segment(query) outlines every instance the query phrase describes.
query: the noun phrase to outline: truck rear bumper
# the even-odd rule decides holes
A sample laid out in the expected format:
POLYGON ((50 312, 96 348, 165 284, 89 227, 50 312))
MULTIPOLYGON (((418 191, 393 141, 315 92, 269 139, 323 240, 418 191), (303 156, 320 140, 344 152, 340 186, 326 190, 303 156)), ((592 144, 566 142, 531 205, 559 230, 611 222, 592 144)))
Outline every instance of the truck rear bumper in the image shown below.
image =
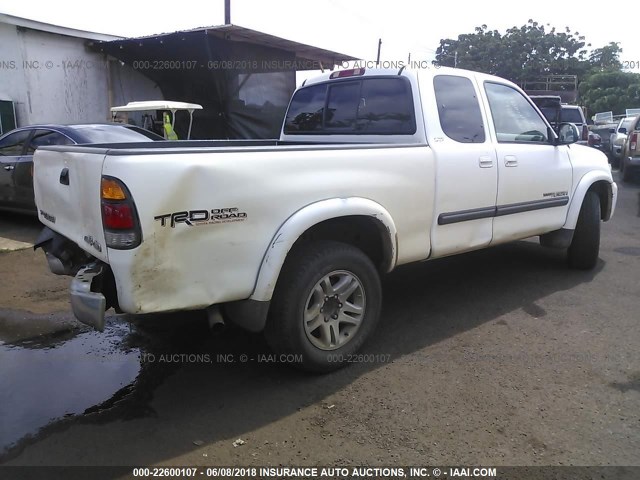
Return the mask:
POLYGON ((91 286, 94 279, 102 275, 103 271, 102 264, 95 262, 80 269, 72 281, 70 287, 70 297, 72 309, 75 316, 80 322, 93 327, 99 331, 104 331, 105 320, 106 298, 102 293, 91 291, 91 286))

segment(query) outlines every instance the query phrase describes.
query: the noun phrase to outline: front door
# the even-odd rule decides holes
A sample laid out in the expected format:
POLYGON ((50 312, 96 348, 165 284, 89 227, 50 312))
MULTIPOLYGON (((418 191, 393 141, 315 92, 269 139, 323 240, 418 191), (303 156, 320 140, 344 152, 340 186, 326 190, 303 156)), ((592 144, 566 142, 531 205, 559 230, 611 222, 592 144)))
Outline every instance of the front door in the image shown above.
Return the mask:
POLYGON ((572 183, 572 168, 569 156, 569 145, 554 146, 549 138, 547 124, 524 95, 516 89, 507 85, 485 81, 484 86, 487 96, 489 109, 495 129, 494 143, 497 155, 498 179, 498 189, 496 205, 496 217, 493 223, 493 244, 500 243, 548 232, 562 227, 566 220, 572 183))

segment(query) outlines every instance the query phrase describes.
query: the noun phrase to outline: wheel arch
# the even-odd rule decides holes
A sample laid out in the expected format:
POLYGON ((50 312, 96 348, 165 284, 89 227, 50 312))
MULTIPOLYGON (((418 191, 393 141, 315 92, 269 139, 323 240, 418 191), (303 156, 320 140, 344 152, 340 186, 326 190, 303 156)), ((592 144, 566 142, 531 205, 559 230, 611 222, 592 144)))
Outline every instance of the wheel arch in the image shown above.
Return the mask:
POLYGON ((574 193, 567 215, 567 219, 563 228, 572 230, 575 229, 582 204, 588 191, 593 191, 597 194, 600 201, 601 213, 601 219, 606 222, 612 217, 615 206, 617 191, 616 185, 611 180, 611 178, 602 172, 591 172, 582 177, 574 193))
POLYGON ((265 301, 271 300, 278 277, 289 252, 296 244, 317 239, 342 241, 360 248, 369 256, 380 271, 387 272, 394 268, 397 260, 397 230, 390 213, 381 205, 369 199, 357 197, 322 200, 306 206, 292 214, 281 226, 272 239, 264 255, 258 274, 254 290, 250 298, 254 300, 265 301))

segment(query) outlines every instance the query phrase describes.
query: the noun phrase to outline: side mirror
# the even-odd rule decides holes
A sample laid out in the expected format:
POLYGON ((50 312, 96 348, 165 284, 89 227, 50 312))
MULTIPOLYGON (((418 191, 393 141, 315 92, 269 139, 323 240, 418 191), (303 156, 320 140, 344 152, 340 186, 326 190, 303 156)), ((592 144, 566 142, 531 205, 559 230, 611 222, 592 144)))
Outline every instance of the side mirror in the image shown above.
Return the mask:
POLYGON ((571 144, 577 142, 580 138, 580 134, 575 124, 569 123, 561 123, 558 127, 558 138, 557 145, 564 145, 571 144))
POLYGON ((609 131, 610 134, 615 134, 616 132, 614 128, 610 128, 609 131))
POLYGON ((627 134, 627 131, 626 127, 620 127, 618 130, 619 133, 623 134, 627 134))

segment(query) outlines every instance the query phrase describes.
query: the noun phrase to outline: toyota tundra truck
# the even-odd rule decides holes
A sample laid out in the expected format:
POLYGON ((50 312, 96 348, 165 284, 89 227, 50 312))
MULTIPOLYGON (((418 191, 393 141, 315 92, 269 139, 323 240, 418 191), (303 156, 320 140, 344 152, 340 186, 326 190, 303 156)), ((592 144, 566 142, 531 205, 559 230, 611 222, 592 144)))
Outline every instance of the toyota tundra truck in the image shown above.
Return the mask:
POLYGON ((601 222, 613 216, 618 193, 605 154, 573 143, 581 136, 574 125, 560 123, 555 131, 521 88, 501 78, 458 69, 434 68, 417 71, 358 68, 327 73, 302 85, 293 93, 278 140, 196 141, 44 147, 35 152, 34 190, 40 221, 46 226, 35 246, 43 248, 52 272, 73 276, 70 287, 71 306, 77 319, 102 331, 107 308, 131 314, 206 309, 212 323, 227 321, 253 332, 263 332, 274 351, 302 357, 299 368, 325 372, 342 366, 374 330, 380 316, 382 296, 380 276, 400 265, 431 260, 535 236, 543 246, 565 249, 569 267, 591 270, 598 260, 601 222))

